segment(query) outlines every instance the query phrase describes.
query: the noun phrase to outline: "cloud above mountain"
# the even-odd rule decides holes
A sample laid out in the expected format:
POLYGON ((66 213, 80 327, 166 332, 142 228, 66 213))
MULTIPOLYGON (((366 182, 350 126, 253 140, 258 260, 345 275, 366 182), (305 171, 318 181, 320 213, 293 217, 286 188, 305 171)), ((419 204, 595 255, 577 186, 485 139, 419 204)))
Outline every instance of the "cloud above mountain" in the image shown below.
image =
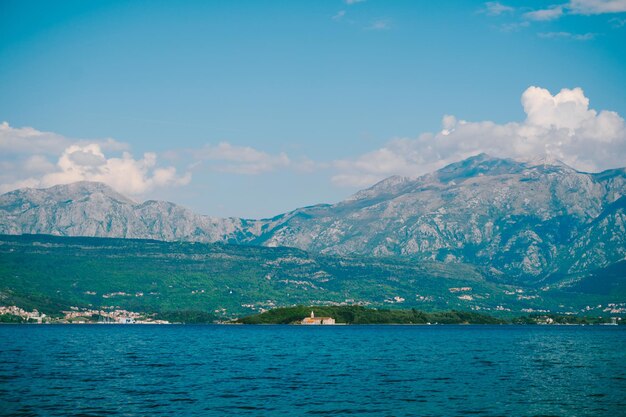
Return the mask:
POLYGON ((554 95, 544 88, 530 86, 522 95, 521 100, 526 116, 525 121, 500 124, 490 121, 472 122, 458 119, 451 115, 444 116, 441 131, 437 133, 424 133, 415 138, 399 138, 391 140, 383 147, 351 159, 338 160, 333 163, 338 172, 331 179, 337 185, 362 187, 392 175, 416 176, 433 171, 448 164, 482 152, 498 157, 505 157, 523 160, 542 158, 558 159, 575 168, 586 171, 597 171, 624 165, 626 158, 626 124, 623 118, 615 112, 603 110, 599 111, 590 108, 588 99, 581 88, 563 89, 554 95))
POLYGON ((379 148, 363 154, 327 162, 310 160, 303 156, 293 159, 283 152, 271 153, 249 146, 236 145, 225 141, 200 147, 166 151, 159 155, 148 151, 138 158, 131 154, 129 145, 112 139, 94 140, 73 140, 58 134, 39 131, 33 128, 15 128, 6 123, 0 124, 0 193, 22 187, 43 187, 83 180, 104 182, 124 194, 139 196, 158 189, 177 187, 191 182, 191 172, 211 181, 227 181, 226 175, 256 175, 271 173, 317 175, 321 182, 327 174, 335 186, 366 187, 393 174, 414 177, 436 170, 448 164, 483 152, 493 156, 523 160, 542 158, 557 159, 579 170, 596 171, 626 165, 626 123, 620 115, 612 111, 593 109, 581 88, 564 89, 554 94, 541 87, 529 87, 520 98, 526 116, 524 120, 500 124, 492 121, 466 121, 449 114, 443 117, 441 131, 434 133, 423 133, 415 138, 394 138, 379 148))
POLYGON ((29 127, 16 129, 5 122, 0 125, 0 149, 2 153, 0 159, 0 193, 22 187, 46 187, 58 184, 64 184, 83 180, 104 182, 120 192, 130 195, 139 195, 158 187, 188 184, 191 178, 189 173, 182 176, 178 175, 174 166, 160 167, 157 163, 156 153, 145 153, 142 158, 136 159, 127 151, 129 145, 110 139, 99 141, 74 141, 57 134, 39 131, 29 127), (104 152, 120 155, 108 156, 104 152))
POLYGON ((188 173, 183 176, 178 176, 175 168, 171 166, 167 167, 157 167, 157 157, 155 153, 145 153, 141 159, 134 159, 129 152, 123 152, 120 157, 106 158, 99 144, 90 144, 85 146, 73 145, 65 149, 57 163, 58 170, 44 175, 41 180, 41 185, 46 186, 57 184, 62 184, 85 180, 102 182, 125 194, 134 195, 142 194, 154 188, 167 186, 188 184, 192 175, 188 173))
POLYGON ((240 175, 257 175, 282 170, 293 172, 311 172, 321 165, 305 158, 293 160, 284 152, 270 153, 248 146, 240 146, 223 141, 215 145, 210 143, 198 148, 174 149, 163 152, 161 157, 172 165, 163 165, 155 152, 145 152, 141 158, 136 158, 131 154, 129 145, 112 139, 96 140, 73 140, 58 134, 40 131, 31 127, 15 128, 5 122, 0 125, 0 193, 23 187, 45 187, 85 180, 104 182, 123 194, 139 196, 160 188, 170 188, 188 184, 191 180, 191 172, 240 175), (178 173, 177 168, 183 171, 183 176, 178 173))

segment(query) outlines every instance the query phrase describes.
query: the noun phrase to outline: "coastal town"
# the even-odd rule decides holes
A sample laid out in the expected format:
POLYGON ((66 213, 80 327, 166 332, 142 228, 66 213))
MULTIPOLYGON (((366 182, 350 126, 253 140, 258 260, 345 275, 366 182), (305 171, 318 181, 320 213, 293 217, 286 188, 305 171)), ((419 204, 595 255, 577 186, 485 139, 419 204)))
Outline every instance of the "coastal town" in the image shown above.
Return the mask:
POLYGON ((89 323, 106 324, 170 324, 169 321, 156 319, 151 315, 120 309, 103 310, 85 309, 81 309, 77 307, 71 307, 69 311, 61 311, 62 315, 53 317, 40 312, 36 309, 29 311, 16 306, 0 306, 0 317, 5 317, 9 319, 0 321, 0 323, 9 323, 58 324, 85 324, 89 323))

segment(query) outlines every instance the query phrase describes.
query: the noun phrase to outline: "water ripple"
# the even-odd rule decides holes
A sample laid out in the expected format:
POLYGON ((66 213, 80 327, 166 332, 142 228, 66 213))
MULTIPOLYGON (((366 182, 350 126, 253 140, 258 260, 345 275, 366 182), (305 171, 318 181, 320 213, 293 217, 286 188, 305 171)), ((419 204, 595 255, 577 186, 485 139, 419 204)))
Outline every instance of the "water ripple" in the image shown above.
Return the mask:
POLYGON ((277 326, 0 326, 0 415, 24 416, 177 415, 200 416, 246 415, 253 416, 342 415, 386 416, 422 416, 453 415, 484 416, 513 415, 523 416, 556 415, 594 416, 603 415, 626 415, 626 360, 626 329, 602 327, 494 326, 349 326, 318 328, 277 326))

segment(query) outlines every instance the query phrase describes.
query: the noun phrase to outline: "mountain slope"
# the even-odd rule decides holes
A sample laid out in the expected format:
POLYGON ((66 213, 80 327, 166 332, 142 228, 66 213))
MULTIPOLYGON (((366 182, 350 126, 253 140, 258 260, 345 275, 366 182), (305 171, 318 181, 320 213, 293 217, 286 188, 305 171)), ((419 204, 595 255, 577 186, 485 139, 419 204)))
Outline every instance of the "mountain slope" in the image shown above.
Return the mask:
POLYGON ((172 203, 153 201, 137 204, 102 184, 84 182, 58 186, 43 190, 23 189, 0 195, 0 233, 11 234, 39 233, 67 236, 85 236, 237 243, 270 246, 289 246, 321 254, 348 256, 400 256, 434 261, 466 263, 490 268, 493 275, 530 281, 539 281, 551 275, 564 275, 602 268, 626 258, 626 234, 625 227, 626 169, 617 169, 595 174, 579 172, 557 161, 521 162, 480 154, 416 179, 391 177, 336 204, 302 208, 269 219, 249 220, 232 218, 222 219, 199 215, 172 203))
POLYGON ((624 258, 624 232, 622 196, 626 194, 626 172, 622 169, 595 175, 576 171, 565 165, 528 164, 479 155, 414 180, 392 177, 336 205, 296 210, 256 241, 267 246, 291 246, 323 253, 343 254, 402 255, 448 262, 457 261, 490 266, 507 275, 532 277, 541 276, 558 271, 567 264, 574 272, 577 267, 569 264, 566 258, 576 256, 570 247, 576 242, 583 252, 594 252, 596 261, 581 265, 577 268, 601 267, 624 258))
POLYGON ((90 182, 79 182, 67 185, 60 185, 45 189, 23 189, 10 192, 0 196, 0 233, 11 234, 47 234, 65 236, 76 236, 138 238, 164 240, 185 240, 210 242, 224 240, 236 241, 244 238, 248 230, 254 230, 254 221, 232 218, 223 219, 200 215, 172 203, 152 200, 139 204, 119 194, 105 184, 90 182))
POLYGON ((58 237, 46 235, 0 235, 0 305, 16 305, 27 310, 37 309, 48 314, 71 310, 125 309, 139 312, 162 313, 185 310, 215 314, 225 317, 241 316, 275 307, 297 305, 366 305, 378 308, 414 308, 429 311, 453 309, 501 314, 523 314, 533 311, 580 313, 587 305, 598 306, 592 313, 599 314, 610 303, 623 302, 623 268, 613 270, 613 277, 605 281, 606 292, 587 288, 594 278, 582 277, 571 286, 547 290, 492 281, 482 268, 461 264, 448 264, 404 258, 388 258, 324 256, 290 248, 271 248, 252 246, 83 237, 58 237))

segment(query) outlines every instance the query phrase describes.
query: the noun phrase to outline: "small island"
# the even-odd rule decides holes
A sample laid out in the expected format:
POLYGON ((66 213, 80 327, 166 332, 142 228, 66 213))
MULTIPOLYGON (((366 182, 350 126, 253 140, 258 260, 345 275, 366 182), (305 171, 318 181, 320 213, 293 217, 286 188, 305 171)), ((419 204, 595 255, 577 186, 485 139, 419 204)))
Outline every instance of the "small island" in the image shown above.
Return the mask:
POLYGON ((586 316, 561 315, 557 314, 536 314, 508 318, 491 316, 474 312, 456 310, 427 312, 414 309, 377 309, 358 306, 293 306, 274 309, 258 314, 240 318, 230 322, 237 324, 286 324, 301 325, 322 324, 365 325, 372 324, 411 325, 460 324, 506 324, 529 325, 624 325, 625 320, 620 317, 586 316))
POLYGON ((503 324, 507 321, 498 318, 473 312, 452 311, 432 312, 428 313, 414 309, 407 310, 393 309, 376 309, 359 306, 295 306, 274 309, 258 314, 237 319, 234 323, 245 324, 300 324, 304 325, 343 324, 448 324, 503 324))

